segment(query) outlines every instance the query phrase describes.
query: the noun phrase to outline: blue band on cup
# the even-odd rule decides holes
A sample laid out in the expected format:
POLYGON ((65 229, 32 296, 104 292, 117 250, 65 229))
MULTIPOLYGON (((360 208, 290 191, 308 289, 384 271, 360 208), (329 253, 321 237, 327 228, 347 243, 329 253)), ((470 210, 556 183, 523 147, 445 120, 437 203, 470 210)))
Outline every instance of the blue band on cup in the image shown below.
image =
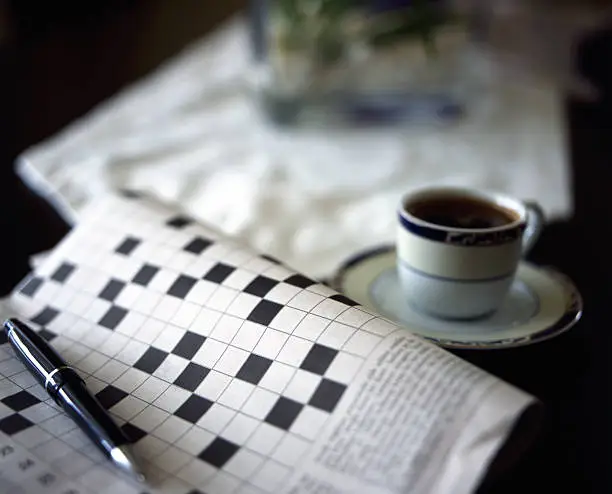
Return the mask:
POLYGON ((488 283, 495 282, 507 279, 515 275, 515 270, 500 275, 483 278, 469 279, 460 278, 448 276, 443 276, 431 274, 414 267, 399 257, 397 261, 399 267, 400 266, 418 275, 428 279, 446 282, 465 284, 488 283))
POLYGON ((520 239, 525 229, 526 225, 522 223, 511 228, 491 231, 477 231, 445 230, 414 223, 400 213, 398 215, 401 225, 408 231, 420 237, 447 244, 461 246, 492 246, 501 245, 514 242, 520 239))

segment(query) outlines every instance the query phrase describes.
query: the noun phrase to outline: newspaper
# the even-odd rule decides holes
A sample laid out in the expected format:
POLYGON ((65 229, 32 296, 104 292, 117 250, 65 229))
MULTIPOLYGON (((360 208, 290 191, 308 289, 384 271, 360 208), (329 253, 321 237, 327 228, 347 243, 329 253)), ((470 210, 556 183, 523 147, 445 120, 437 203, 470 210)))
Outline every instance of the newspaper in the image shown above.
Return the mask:
POLYGON ((0 340, 0 476, 2 493, 89 493, 117 492, 206 493, 468 493, 476 489, 518 420, 536 402, 531 396, 397 326, 328 288, 172 209, 148 199, 130 196, 102 198, 90 206, 77 226, 13 293, 4 313, 27 320, 84 378, 88 386, 130 437, 147 476, 146 487, 121 476, 50 399, 14 355, 6 340, 0 340))

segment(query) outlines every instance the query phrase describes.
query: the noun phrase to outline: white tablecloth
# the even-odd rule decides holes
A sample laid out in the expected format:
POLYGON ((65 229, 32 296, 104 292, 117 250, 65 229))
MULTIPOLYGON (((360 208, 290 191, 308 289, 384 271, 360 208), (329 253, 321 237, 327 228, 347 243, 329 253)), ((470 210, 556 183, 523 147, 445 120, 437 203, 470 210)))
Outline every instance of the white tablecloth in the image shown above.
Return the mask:
POLYGON ((401 194, 423 184, 460 184, 503 191, 527 199, 537 199, 551 218, 564 218, 572 213, 570 176, 566 159, 563 117, 559 92, 547 84, 499 84, 484 92, 469 117, 450 127, 429 128, 419 127, 393 131, 316 131, 282 132, 268 127, 254 107, 248 93, 249 56, 247 31, 243 20, 235 19, 215 34, 194 44, 148 77, 110 99, 54 137, 24 152, 18 161, 18 171, 25 181, 54 203, 70 222, 78 219, 80 210, 95 196, 117 188, 141 189, 168 201, 179 203, 187 212, 316 277, 330 274, 345 257, 360 249, 394 239, 395 207, 401 194))

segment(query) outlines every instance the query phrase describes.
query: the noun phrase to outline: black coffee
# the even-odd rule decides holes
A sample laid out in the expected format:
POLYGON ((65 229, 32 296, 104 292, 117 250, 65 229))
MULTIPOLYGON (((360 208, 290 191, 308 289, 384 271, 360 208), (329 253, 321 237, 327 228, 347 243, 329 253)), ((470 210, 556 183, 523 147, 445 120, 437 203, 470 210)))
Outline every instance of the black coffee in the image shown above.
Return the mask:
POLYGON ((516 213, 495 204, 471 198, 431 198, 413 202, 406 207, 407 211, 414 216, 427 222, 442 226, 453 228, 474 229, 485 229, 503 226, 515 222, 519 217, 516 213))

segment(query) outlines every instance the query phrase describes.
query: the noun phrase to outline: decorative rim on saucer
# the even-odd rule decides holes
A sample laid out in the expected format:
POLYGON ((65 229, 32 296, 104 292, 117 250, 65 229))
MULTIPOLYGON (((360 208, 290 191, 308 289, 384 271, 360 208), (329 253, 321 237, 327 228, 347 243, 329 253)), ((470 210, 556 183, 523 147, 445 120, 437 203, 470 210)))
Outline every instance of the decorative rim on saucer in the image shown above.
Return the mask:
MULTIPOLYGON (((581 294, 570 279, 553 268, 540 266, 536 268, 557 281, 562 289, 565 302, 565 307, 560 315, 554 322, 539 330, 534 331, 524 336, 508 338, 503 338, 496 340, 456 340, 445 338, 438 338, 422 334, 417 331, 413 332, 421 337, 446 348, 478 350, 511 348, 529 345, 553 338, 572 328, 581 318, 583 310, 583 302, 581 294)), ((344 293, 343 284, 348 272, 358 265, 371 258, 391 253, 395 248, 391 244, 371 249, 353 256, 343 263, 330 281, 330 285, 341 293, 344 293)), ((385 314, 380 314, 392 320, 394 319, 385 314)), ((395 321, 399 326, 403 323, 395 321)), ((376 311, 375 307, 368 308, 376 311)), ((358 300, 355 302, 364 303, 358 300)))

